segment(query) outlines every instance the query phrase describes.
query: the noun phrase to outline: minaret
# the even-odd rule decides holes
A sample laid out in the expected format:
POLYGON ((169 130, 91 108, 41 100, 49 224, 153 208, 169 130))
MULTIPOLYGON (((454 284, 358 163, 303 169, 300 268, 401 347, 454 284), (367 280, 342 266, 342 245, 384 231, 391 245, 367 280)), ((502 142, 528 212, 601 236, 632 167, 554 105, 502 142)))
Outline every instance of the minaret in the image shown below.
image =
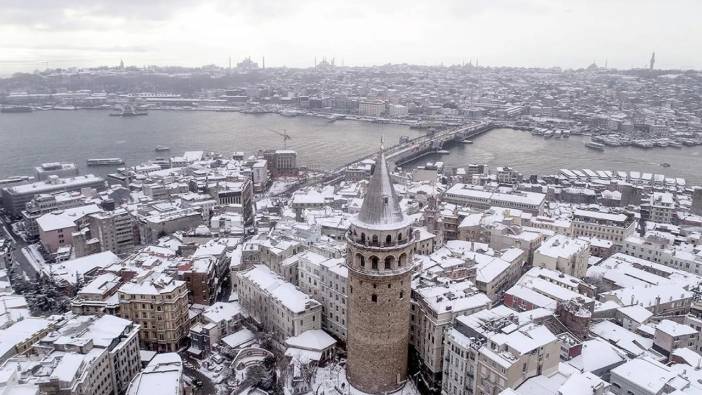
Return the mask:
POLYGON ((407 378, 411 280, 415 239, 411 226, 411 220, 402 213, 397 195, 393 187, 385 157, 381 146, 360 212, 351 221, 350 228, 346 236, 348 248, 347 259, 349 274, 347 293, 347 378, 352 387, 367 393, 377 393, 392 392, 401 388, 407 378))
POLYGON ((655 61, 655 52, 653 52, 651 56, 649 66, 649 70, 653 70, 654 69, 655 61))

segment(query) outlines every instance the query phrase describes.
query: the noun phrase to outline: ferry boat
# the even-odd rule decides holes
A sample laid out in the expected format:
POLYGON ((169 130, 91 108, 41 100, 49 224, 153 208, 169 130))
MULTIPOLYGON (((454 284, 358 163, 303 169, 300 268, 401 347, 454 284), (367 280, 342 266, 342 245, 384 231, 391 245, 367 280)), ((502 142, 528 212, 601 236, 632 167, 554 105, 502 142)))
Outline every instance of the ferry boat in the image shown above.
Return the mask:
POLYGON ((144 116, 149 114, 146 111, 137 109, 134 105, 129 104, 124 106, 123 106, 120 112, 111 113, 108 115, 113 116, 125 117, 144 116))
POLYGON ((97 159, 88 159, 87 161, 87 165, 90 166, 111 166, 122 165, 126 162, 120 158, 99 158, 97 159))
POLYGON ((473 144, 473 141, 471 140, 466 139, 461 141, 463 142, 461 143, 466 144, 473 144))
POLYGON ((287 117, 295 117, 302 114, 300 111, 294 110, 283 110, 279 112, 279 115, 287 117))
POLYGON ((439 154, 448 154, 451 152, 447 150, 437 150, 436 153, 439 154))
POLYGON ((170 151, 170 148, 166 146, 160 145, 159 145, 155 147, 154 151, 159 152, 170 151))
POLYGON ((603 144, 591 141, 584 144, 588 148, 599 151, 604 151, 605 145, 603 144))
POLYGON ((326 117, 326 119, 330 122, 334 122, 338 120, 342 120, 345 119, 345 116, 341 114, 333 114, 326 117))
POLYGON ((543 135, 545 139, 548 139, 553 137, 554 135, 553 131, 548 131, 543 134, 543 135))
POLYGON ((26 113, 31 112, 33 111, 32 107, 28 106, 5 106, 7 107, 2 107, 0 110, 1 113, 26 113))
POLYGON ((558 130, 554 132, 554 136, 557 140, 558 139, 562 138, 562 131, 558 130))

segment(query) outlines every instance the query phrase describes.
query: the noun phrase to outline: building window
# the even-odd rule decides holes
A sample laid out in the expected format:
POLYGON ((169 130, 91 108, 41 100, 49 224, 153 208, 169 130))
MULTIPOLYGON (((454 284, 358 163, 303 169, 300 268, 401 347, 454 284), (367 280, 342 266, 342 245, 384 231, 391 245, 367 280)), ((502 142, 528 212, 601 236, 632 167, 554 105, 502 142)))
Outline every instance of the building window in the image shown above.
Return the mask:
POLYGON ((378 264, 379 258, 376 256, 371 256, 371 268, 374 270, 378 270, 378 264))
POLYGON ((392 241, 392 239, 391 235, 387 235, 386 238, 386 245, 390 245, 392 241))
POLYGON ((372 302, 377 302, 377 296, 376 294, 372 294, 371 297, 372 302))

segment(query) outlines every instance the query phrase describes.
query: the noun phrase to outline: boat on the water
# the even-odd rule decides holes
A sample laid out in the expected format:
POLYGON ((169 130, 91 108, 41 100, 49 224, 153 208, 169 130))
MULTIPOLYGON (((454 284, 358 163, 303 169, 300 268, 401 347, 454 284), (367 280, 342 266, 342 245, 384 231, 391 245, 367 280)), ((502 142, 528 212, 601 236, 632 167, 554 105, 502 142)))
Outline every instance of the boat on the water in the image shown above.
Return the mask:
POLYGON ((110 116, 128 117, 143 116, 148 115, 148 113, 144 110, 139 109, 133 105, 127 104, 122 107, 120 112, 110 113, 110 116))
POLYGON ((588 142, 584 145, 588 148, 599 151, 604 151, 605 147, 605 145, 603 144, 591 141, 588 142))
POLYGON ((166 146, 160 145, 159 145, 155 147, 154 151, 159 152, 170 151, 170 148, 166 146))
POLYGON ((461 143, 466 144, 473 144, 473 141, 471 140, 466 139, 461 141, 463 142, 461 143))
POLYGON ((667 168, 671 166, 671 164, 667 162, 664 162, 659 165, 665 168, 667 168))
POLYGON ((439 154, 448 154, 451 152, 447 150, 437 150, 436 153, 439 154))
POLYGON ((122 165, 126 162, 120 158, 97 158, 95 159, 88 159, 87 161, 87 165, 90 166, 111 166, 122 165))

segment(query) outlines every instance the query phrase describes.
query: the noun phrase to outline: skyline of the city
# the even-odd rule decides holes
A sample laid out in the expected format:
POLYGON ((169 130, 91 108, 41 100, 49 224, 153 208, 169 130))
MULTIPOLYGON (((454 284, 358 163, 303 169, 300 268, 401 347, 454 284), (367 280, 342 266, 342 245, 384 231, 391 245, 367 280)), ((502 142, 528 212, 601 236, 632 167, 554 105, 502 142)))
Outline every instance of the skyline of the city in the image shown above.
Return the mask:
POLYGON ((582 68, 595 61, 599 65, 622 69, 645 67, 652 51, 657 52, 657 67, 664 69, 701 69, 702 65, 695 37, 702 37, 701 28, 694 18, 701 5, 691 1, 679 1, 680 7, 660 7, 657 1, 577 1, 566 4, 540 0, 517 2, 509 0, 494 1, 448 2, 443 8, 414 2, 353 3, 307 1, 294 6, 272 2, 235 2, 231 4, 212 0, 203 2, 121 2, 118 7, 108 2, 41 2, 5 4, 0 20, 0 49, 4 54, 0 67, 0 75, 53 67, 88 67, 116 64, 123 58, 128 65, 172 65, 192 67, 207 64, 227 65, 230 56, 235 63, 247 57, 259 60, 265 55, 268 67, 309 67, 324 57, 335 58, 338 64, 361 66, 400 63, 427 65, 456 64, 479 61, 480 65, 501 66, 582 68))

